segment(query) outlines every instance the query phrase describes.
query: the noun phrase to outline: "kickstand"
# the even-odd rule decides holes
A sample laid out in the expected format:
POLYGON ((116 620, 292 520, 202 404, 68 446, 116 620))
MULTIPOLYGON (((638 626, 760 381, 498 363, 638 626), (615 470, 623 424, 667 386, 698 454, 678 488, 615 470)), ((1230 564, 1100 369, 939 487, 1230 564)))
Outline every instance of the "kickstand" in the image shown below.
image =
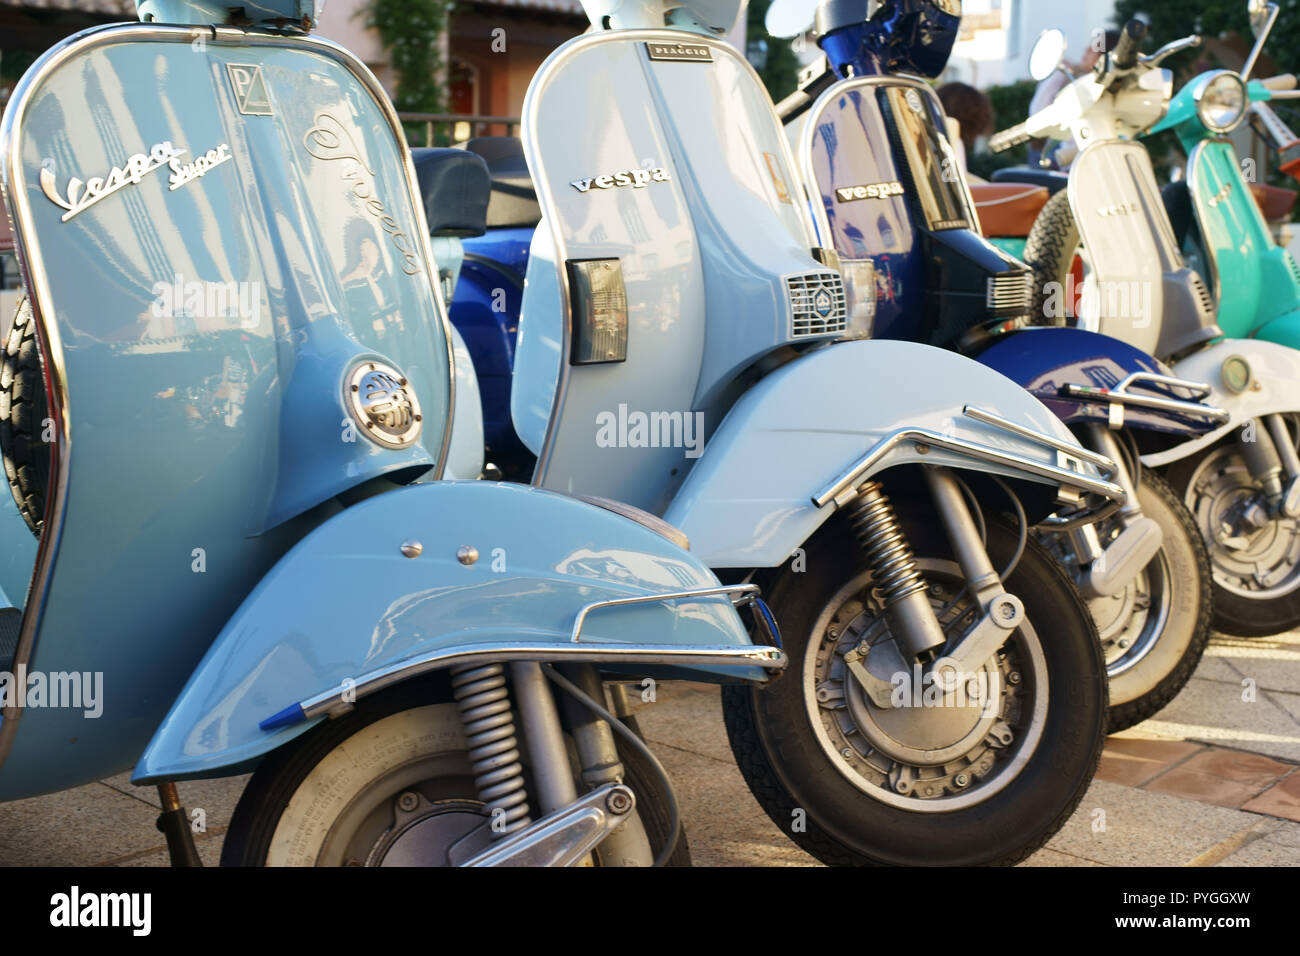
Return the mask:
POLYGON ((157 819, 156 826, 164 835, 167 843, 172 867, 202 867, 202 862, 198 854, 191 829, 188 815, 181 804, 176 785, 169 782, 157 784, 162 810, 157 819))

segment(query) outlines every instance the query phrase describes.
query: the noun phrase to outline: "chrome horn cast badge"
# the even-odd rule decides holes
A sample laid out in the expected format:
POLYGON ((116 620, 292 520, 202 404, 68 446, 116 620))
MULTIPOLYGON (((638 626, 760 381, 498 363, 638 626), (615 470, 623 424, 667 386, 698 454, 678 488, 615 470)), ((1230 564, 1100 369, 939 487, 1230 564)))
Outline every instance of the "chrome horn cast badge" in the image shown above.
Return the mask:
POLYGON ((351 414, 366 435, 379 444, 392 448, 404 448, 414 443, 420 432, 422 417, 418 400, 407 380, 397 369, 383 363, 366 361, 360 364, 349 374, 345 386, 345 401, 351 414))

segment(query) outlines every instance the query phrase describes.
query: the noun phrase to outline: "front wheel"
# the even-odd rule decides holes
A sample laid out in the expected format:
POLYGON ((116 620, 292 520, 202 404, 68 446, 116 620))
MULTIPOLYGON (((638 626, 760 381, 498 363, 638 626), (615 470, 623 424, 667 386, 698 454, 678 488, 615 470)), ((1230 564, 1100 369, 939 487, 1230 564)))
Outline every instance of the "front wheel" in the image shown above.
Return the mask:
MULTIPOLYGON (((432 703, 425 684, 413 684, 359 703, 349 714, 323 723, 267 758, 258 768, 237 805, 223 847, 221 866, 455 866, 492 843, 489 812, 478 798, 462 723, 455 703, 432 703)), ((652 848, 657 851, 669 839, 670 825, 658 779, 638 750, 619 741, 619 757, 652 848)), ((667 866, 690 866, 689 851, 682 833, 667 866)), ((597 864, 611 863, 601 859, 599 846, 595 853, 597 864)))
POLYGON ((1261 492, 1234 440, 1218 443, 1198 458, 1177 462, 1167 474, 1194 517, 1209 552, 1216 630, 1239 637, 1272 636, 1300 626, 1300 519, 1267 516, 1261 492))
POLYGON ((1026 241, 1023 257, 1034 273, 1036 314, 1050 324, 1072 326, 1091 331, 1099 331, 1101 323, 1094 304, 1095 297, 1088 294, 1094 282, 1090 265, 1067 192, 1063 190, 1052 197, 1040 212, 1026 241))
MULTIPOLYGON (((773 821, 806 851, 831 865, 984 865, 1017 863, 1047 841, 1074 811, 1098 766, 1107 715, 1107 681, 1096 629, 1074 584, 1041 546, 1031 539, 1005 587, 1023 601, 1026 620, 976 674, 963 675, 965 694, 929 695, 896 648, 857 543, 841 522, 823 529, 809 544, 798 572, 788 563, 771 583, 769 603, 781 628, 791 662, 786 676, 768 689, 729 687, 724 690, 724 714, 732 749, 752 791, 773 821), (868 699, 845 665, 845 653, 867 643, 867 670, 903 690, 896 705, 884 710, 868 699)), ((949 546, 928 508, 894 502, 928 587, 928 595, 950 640, 968 626, 975 610, 949 546)), ((995 567, 1004 568, 1016 551, 1018 534, 1001 519, 987 521, 987 548, 995 567)))
MULTIPOLYGON (((1208 644, 1212 617, 1210 574, 1206 551, 1195 522, 1178 494, 1162 478, 1148 471, 1143 472, 1137 495, 1143 514, 1160 526, 1163 542, 1160 550, 1148 565, 1119 592, 1087 600, 1100 636, 1110 682, 1109 733, 1116 733, 1147 719, 1168 704, 1189 681, 1208 644)), ((1044 537, 1048 550, 1076 568, 1065 534, 1044 537)), ((1103 545, 1111 542, 1123 527, 1113 519, 1097 529, 1103 545)))

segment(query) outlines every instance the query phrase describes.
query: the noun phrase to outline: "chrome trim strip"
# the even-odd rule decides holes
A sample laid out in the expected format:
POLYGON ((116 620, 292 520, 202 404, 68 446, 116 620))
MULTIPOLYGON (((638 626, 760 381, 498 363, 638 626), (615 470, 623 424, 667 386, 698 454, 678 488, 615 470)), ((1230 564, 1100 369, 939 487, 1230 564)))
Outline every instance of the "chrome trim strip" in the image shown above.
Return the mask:
POLYGON ((963 413, 977 421, 1002 429, 1032 442, 1046 446, 1092 464, 1107 475, 1117 474, 1117 464, 1107 457, 1077 444, 1032 429, 976 406, 967 405, 963 407, 963 413))
POLYGON ((1073 384, 1065 386, 1066 397, 1084 399, 1109 404, 1118 404, 1131 407, 1149 408, 1155 410, 1174 412, 1205 419, 1216 424, 1226 423, 1230 418, 1229 413, 1222 409, 1200 403, 1166 398, 1119 393, 1114 391, 1073 384))
MULTIPOLYGON (((197 27, 135 23, 95 26, 70 36, 41 55, 16 84, 0 122, 0 184, 13 221, 15 250, 40 336, 42 355, 52 388, 50 415, 58 425, 51 453, 50 486, 54 489, 47 502, 46 519, 12 664, 14 669, 30 662, 48 594, 49 581, 57 557, 67 502, 68 460, 71 452, 70 415, 63 348, 56 324, 41 313, 41 303, 52 301, 48 281, 39 253, 23 239, 34 230, 21 164, 20 131, 34 92, 49 74, 74 56, 103 45, 131 41, 192 43, 197 27)), ((437 277, 437 268, 413 162, 397 113, 382 86, 363 62, 338 44, 318 37, 250 32, 228 27, 212 28, 212 42, 233 45, 305 46, 336 60, 360 80, 380 108, 404 155, 409 200, 415 208, 425 266, 439 310, 447 349, 449 396, 443 440, 436 457, 435 477, 441 478, 449 455, 455 399, 455 367, 449 318, 437 277)), ((23 709, 10 707, 0 711, 0 769, 11 752, 23 709)))
MULTIPOLYGON (((1050 480, 1058 484, 1096 494, 1121 503, 1128 499, 1122 487, 1114 482, 1090 477, 1062 467, 1043 464, 1021 456, 958 438, 951 438, 924 428, 902 428, 888 434, 869 451, 812 497, 812 503, 818 507, 834 502, 838 508, 855 496, 860 478, 897 446, 908 441, 921 445, 945 449, 977 460, 999 465, 1050 480)), ((1076 457, 1084 457, 1075 451, 1066 453, 1076 457)))
MULTIPOLYGON (((557 423, 565 405, 571 366, 567 359, 571 349, 568 316, 571 310, 571 293, 567 271, 563 266, 568 257, 564 237, 559 234, 554 194, 546 177, 538 174, 543 167, 531 131, 537 127, 540 93, 552 73, 560 69, 576 53, 598 43, 621 41, 646 41, 679 42, 685 38, 693 45, 708 45, 716 55, 728 56, 743 66, 761 86, 762 82, 753 66, 735 49, 721 39, 681 30, 628 29, 589 33, 573 38, 552 52, 537 70, 529 84, 521 112, 520 135, 525 156, 542 212, 542 219, 554 241, 561 311, 566 320, 561 322, 560 365, 547 431, 533 472, 532 485, 541 487, 546 480, 557 435, 557 423)), ((777 139, 788 167, 794 176, 800 179, 798 165, 782 129, 777 139)), ((814 224, 806 214, 799 215, 809 249, 815 246, 814 224)), ((805 197, 807 190, 802 181, 795 185, 804 186, 805 197)), ((773 112, 773 122, 779 124, 773 112)))
MULTIPOLYGON (((1191 212, 1199 223, 1205 221, 1208 215, 1201 205, 1200 197, 1195 185, 1196 179, 1200 171, 1200 159, 1206 148, 1217 140, 1207 139, 1197 143, 1188 154, 1185 179, 1192 207, 1191 212)), ((1212 245, 1202 241, 1201 246, 1206 258, 1205 264, 1215 309, 1221 301, 1222 290, 1217 255, 1212 245)), ((1180 261, 1185 265, 1182 246, 1178 246, 1177 251, 1180 261)), ((1250 204, 1255 205, 1253 197, 1250 204)))
POLYGON ((522 642, 507 644, 470 644, 438 649, 369 672, 345 688, 341 686, 305 699, 297 703, 303 716, 296 722, 321 716, 352 702, 343 700, 345 694, 359 698, 415 676, 454 665, 510 662, 515 661, 540 662, 626 663, 657 664, 690 667, 721 666, 756 666, 768 670, 782 670, 787 664, 785 652, 778 648, 757 645, 743 646, 669 646, 665 645, 522 642))
POLYGON ((675 592, 626 597, 591 603, 581 608, 576 617, 570 637, 571 643, 579 643, 581 630, 590 611, 604 608, 623 606, 690 598, 723 595, 740 595, 732 598, 733 604, 739 606, 752 602, 761 592, 758 585, 750 584, 692 589, 675 592))

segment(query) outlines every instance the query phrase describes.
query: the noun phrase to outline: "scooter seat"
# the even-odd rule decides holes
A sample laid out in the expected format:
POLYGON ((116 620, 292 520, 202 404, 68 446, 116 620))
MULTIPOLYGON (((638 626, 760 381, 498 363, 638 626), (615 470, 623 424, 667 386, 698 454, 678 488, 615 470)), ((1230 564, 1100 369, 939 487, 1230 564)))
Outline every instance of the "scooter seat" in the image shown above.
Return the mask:
POLYGON ((486 230, 486 213, 490 196, 490 181, 486 165, 481 157, 463 150, 450 148, 421 148, 411 150, 431 236, 438 237, 467 237, 483 235, 486 230))
POLYGON ((1266 220, 1270 222, 1289 221, 1300 194, 1293 190, 1254 182, 1250 188, 1266 220))
POLYGON ((466 142, 465 150, 478 155, 486 161, 491 179, 491 196, 488 207, 487 224, 488 228, 535 227, 541 220, 541 211, 536 196, 535 188, 524 156, 521 139, 514 137, 477 137, 466 142))
POLYGON ((970 188, 984 234, 989 237, 1024 237, 1030 232, 1039 214, 1051 196, 1045 187, 1015 183, 989 183, 985 184, 971 184, 970 188))
POLYGON ((1016 166, 996 170, 990 178, 996 183, 1018 183, 1042 186, 1048 189, 1050 195, 1054 195, 1068 185, 1068 174, 1061 171, 1035 168, 1027 166, 1016 166))

